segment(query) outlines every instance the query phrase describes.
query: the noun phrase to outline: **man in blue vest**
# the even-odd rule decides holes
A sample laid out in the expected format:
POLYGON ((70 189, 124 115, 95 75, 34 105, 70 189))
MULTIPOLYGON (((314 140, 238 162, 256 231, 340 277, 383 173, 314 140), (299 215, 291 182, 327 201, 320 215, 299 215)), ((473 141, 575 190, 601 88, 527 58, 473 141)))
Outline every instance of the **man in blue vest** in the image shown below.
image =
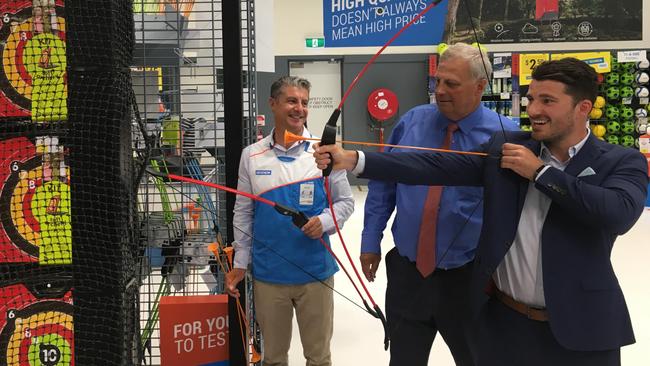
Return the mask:
MULTIPOLYGON (((264 343, 264 366, 287 366, 291 339, 292 317, 295 310, 305 357, 309 366, 331 366, 330 343, 333 331, 333 275, 339 268, 319 238, 329 246, 328 234, 336 232, 333 217, 328 204, 322 173, 313 164, 313 145, 308 141, 284 142, 284 131, 307 137, 313 137, 305 127, 307 121, 310 84, 306 79, 295 77, 283 77, 272 84, 269 102, 274 117, 275 127, 270 135, 243 150, 240 161, 238 190, 248 192, 303 212, 310 218, 302 230, 293 225, 290 217, 279 215, 273 207, 237 195, 233 223, 235 229, 233 246, 235 250, 234 269, 226 276, 226 290, 232 296, 240 296, 236 286, 244 278, 247 268, 251 267, 254 284, 254 299, 256 318, 260 326, 264 343)), ((354 201, 345 171, 339 171, 329 177, 334 213, 340 227, 353 213, 354 201)))

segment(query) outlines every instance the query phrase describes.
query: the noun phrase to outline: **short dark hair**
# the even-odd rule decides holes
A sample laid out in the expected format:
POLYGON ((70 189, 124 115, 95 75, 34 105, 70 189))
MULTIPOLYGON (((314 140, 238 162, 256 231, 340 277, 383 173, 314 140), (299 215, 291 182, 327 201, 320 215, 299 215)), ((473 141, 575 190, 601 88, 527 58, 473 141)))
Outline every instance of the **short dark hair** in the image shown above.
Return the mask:
POLYGON ((541 81, 548 80, 553 80, 565 84, 565 89, 566 93, 572 96, 575 104, 582 100, 590 100, 593 104, 598 94, 598 76, 595 70, 584 62, 575 58, 562 58, 564 59, 553 60, 544 62, 539 65, 533 70, 532 75, 533 80, 541 81))
POLYGON ((310 82, 306 79, 300 77, 292 76, 282 76, 273 83, 271 87, 270 94, 271 98, 275 99, 281 94, 281 89, 285 86, 292 86, 301 88, 310 91, 311 86, 310 82))

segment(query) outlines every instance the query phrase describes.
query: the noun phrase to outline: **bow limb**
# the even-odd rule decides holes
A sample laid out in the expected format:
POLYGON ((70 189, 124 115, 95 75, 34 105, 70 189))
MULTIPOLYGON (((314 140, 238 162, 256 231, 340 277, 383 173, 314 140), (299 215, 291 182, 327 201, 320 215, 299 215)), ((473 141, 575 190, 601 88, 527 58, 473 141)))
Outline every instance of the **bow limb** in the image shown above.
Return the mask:
MULTIPOLYGON (((368 69, 385 49, 389 46, 407 29, 414 24, 425 14, 441 2, 443 0, 434 0, 396 33, 376 52, 355 77, 352 82, 348 87, 337 108, 332 113, 327 122, 321 135, 321 145, 335 144, 336 135, 336 125, 343 106, 348 97, 358 82, 368 69)), ((332 169, 331 163, 327 168, 323 170, 323 176, 329 176, 332 169)))
MULTIPOLYGON (((326 193, 328 199, 328 203, 335 227, 339 238, 346 255, 354 271, 368 298, 373 305, 372 310, 364 298, 363 302, 368 312, 376 318, 377 318, 381 321, 384 331, 384 347, 386 351, 389 347, 390 339, 387 322, 382 310, 375 302, 358 271, 356 266, 350 255, 342 235, 336 216, 333 205, 331 190, 329 183, 329 177, 324 177, 326 193)), ((331 252, 344 270, 346 274, 357 290, 359 291, 351 277, 331 250, 329 251, 331 252)))
MULTIPOLYGON (((327 123, 321 136, 321 145, 334 144, 336 136, 336 123, 341 113, 342 106, 353 88, 368 68, 383 51, 387 47, 405 30, 418 20, 422 15, 442 1, 440 0, 433 1, 410 22, 397 32, 369 61, 362 69, 347 89, 338 107, 334 110, 327 123)), ((373 315, 381 319, 384 326, 385 334, 385 348, 388 349, 389 337, 385 320, 383 314, 370 295, 349 254, 348 250, 336 221, 332 203, 330 190, 326 188, 330 209, 333 216, 338 236, 349 260, 354 270, 368 297, 376 309, 373 315)), ((476 42, 478 48, 480 46, 478 36, 472 20, 469 0, 465 0, 465 5, 476 42)), ((439 259, 437 264, 440 264, 451 247, 455 244, 455 240, 464 229, 469 219, 469 218, 454 237, 454 241, 447 249, 439 259)), ((482 62, 490 90, 492 86, 490 75, 488 75, 486 61, 480 52, 482 62)), ((332 163, 323 171, 326 187, 328 186, 328 177, 332 169, 332 163)), ((505 129, 500 115, 498 115, 499 120, 502 132, 505 138, 505 129)), ((471 216, 475 211, 482 201, 473 209, 471 216)))
MULTIPOLYGON (((356 84, 379 55, 390 45, 407 29, 416 22, 427 12, 438 4, 443 0, 434 0, 408 23, 392 36, 363 67, 348 87, 338 106, 333 112, 325 126, 321 138, 321 145, 335 144, 336 136, 336 124, 345 101, 356 84)), ((323 176, 325 180, 326 192, 330 209, 339 239, 359 282, 362 286, 368 298, 371 302, 373 306, 372 311, 364 299, 364 304, 371 314, 380 320, 384 329, 385 338, 384 343, 385 350, 388 349, 390 340, 387 323, 383 313, 372 297, 357 269, 350 255, 338 225, 334 211, 331 194, 329 187, 328 178, 332 169, 332 162, 323 171, 323 176)))

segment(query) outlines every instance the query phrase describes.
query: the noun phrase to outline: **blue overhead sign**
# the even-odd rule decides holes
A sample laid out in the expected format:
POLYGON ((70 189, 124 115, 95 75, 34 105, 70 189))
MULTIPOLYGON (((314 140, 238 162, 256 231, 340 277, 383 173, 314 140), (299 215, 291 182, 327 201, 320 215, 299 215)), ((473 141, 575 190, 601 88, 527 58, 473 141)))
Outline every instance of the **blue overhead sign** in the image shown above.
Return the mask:
MULTIPOLYGON (((420 0, 323 0, 324 27, 325 47, 351 47, 380 46, 386 43, 391 37, 412 20, 429 5, 430 1, 420 0)), ((447 11, 447 0, 443 1, 432 8, 396 39, 392 45, 409 46, 434 45, 440 43, 443 34, 447 11)))

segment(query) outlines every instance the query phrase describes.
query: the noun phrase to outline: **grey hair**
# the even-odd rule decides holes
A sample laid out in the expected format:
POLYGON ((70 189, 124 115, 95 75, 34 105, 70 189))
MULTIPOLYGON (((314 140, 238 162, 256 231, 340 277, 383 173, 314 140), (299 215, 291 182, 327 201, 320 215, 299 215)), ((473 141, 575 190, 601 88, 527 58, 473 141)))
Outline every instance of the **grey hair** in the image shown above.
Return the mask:
POLYGON ((440 57, 440 63, 451 59, 458 58, 468 61, 472 77, 477 80, 484 79, 490 81, 489 77, 492 73, 492 66, 490 61, 486 52, 477 47, 464 43, 457 43, 450 46, 444 51, 440 57))
POLYGON ((270 93, 270 97, 274 99, 279 96, 283 87, 288 86, 298 87, 310 91, 311 83, 306 79, 300 77, 292 76, 282 76, 272 84, 270 93))

